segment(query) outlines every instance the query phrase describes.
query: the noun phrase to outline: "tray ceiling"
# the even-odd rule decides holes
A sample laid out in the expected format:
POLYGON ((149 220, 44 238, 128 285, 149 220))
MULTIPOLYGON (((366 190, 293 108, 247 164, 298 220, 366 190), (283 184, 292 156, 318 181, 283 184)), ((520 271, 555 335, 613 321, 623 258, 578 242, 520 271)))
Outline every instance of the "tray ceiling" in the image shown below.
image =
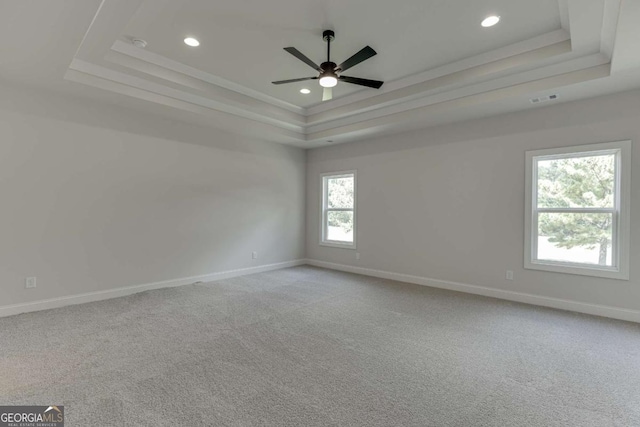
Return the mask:
MULTIPOLYGON (((528 99, 558 93, 558 102, 640 86, 640 31, 635 23, 640 20, 640 3, 617 0, 408 0, 400 2, 377 1, 255 0, 56 0, 49 2, 26 0, 0 4, 3 57, 0 76, 77 91, 86 84, 152 110, 166 112, 241 133, 248 132, 268 140, 310 147, 365 138, 369 136, 534 107, 528 99), (350 75, 386 81, 380 91, 341 83, 335 90, 333 101, 318 103, 321 93, 316 82, 274 87, 270 81, 314 75, 314 71, 281 49, 293 45, 317 62, 324 60, 323 29, 335 29, 337 37, 332 47, 332 58, 341 61, 368 44, 379 54, 353 68, 350 75), (479 21, 493 13, 503 18, 494 28, 482 28, 479 21), (21 46, 10 41, 21 30, 31 34, 21 46), (198 48, 187 47, 182 40, 189 35, 202 41, 198 48), (148 42, 144 49, 132 45, 134 37, 148 42), (303 86, 312 90, 308 96, 298 93, 303 86), (60 85, 63 75, 67 86, 60 85)), ((101 92, 84 89, 93 96, 101 92)))

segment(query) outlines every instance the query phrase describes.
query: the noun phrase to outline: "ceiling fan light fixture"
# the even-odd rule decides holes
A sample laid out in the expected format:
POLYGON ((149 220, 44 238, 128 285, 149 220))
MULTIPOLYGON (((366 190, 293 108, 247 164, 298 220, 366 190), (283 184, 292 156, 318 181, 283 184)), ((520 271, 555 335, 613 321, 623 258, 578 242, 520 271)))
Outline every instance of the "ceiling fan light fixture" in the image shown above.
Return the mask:
POLYGON ((481 26, 486 28, 491 27, 495 25, 500 22, 500 16, 494 15, 486 17, 481 23, 481 26))
POLYGON ((324 76, 319 79, 319 83, 321 87, 327 88, 331 88, 336 86, 338 82, 338 80, 336 76, 328 75, 329 76, 324 76))

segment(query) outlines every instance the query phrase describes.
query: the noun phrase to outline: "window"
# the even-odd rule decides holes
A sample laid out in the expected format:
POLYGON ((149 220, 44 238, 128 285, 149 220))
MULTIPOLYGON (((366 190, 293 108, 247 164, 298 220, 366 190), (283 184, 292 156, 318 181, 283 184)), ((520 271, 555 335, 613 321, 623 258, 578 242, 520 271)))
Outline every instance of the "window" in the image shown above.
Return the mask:
POLYGON ((525 268, 628 280, 629 220, 631 141, 618 142, 526 152, 526 169, 525 268))
POLYGON ((353 171, 339 173, 325 174, 322 175, 322 208, 321 217, 322 219, 320 245, 356 249, 356 242, 355 244, 356 211, 355 207, 356 201, 356 172, 353 171))

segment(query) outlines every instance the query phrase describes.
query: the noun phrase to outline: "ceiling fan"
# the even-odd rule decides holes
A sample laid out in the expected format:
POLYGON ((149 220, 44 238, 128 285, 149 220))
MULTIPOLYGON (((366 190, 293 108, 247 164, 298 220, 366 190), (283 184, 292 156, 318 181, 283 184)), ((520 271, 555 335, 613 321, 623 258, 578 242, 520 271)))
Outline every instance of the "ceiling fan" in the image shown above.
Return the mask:
POLYGON ((379 89, 385 82, 341 75, 341 73, 358 64, 376 55, 378 53, 369 46, 367 46, 339 65, 331 61, 330 54, 330 44, 335 38, 335 33, 331 30, 327 30, 323 32, 323 40, 327 42, 327 61, 323 63, 319 66, 295 48, 293 47, 287 47, 283 49, 321 73, 317 76, 271 82, 277 85, 297 82, 309 80, 319 80, 319 84, 324 88, 322 100, 325 101, 332 99, 332 88, 336 86, 339 81, 379 89))

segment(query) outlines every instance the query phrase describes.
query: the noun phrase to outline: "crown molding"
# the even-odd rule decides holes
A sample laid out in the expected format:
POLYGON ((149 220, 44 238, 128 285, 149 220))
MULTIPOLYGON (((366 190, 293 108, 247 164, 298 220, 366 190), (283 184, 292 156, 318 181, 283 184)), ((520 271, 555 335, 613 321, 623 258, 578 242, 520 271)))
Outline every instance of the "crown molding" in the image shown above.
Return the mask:
POLYGON ((255 113, 247 109, 244 109, 227 102, 223 102, 207 97, 201 96, 147 80, 98 65, 86 62, 75 58, 70 65, 69 69, 132 87, 210 109, 213 110, 223 111, 231 114, 296 132, 303 133, 304 127, 285 121, 274 119, 265 115, 255 113))
POLYGON ((72 69, 68 69, 64 76, 66 80, 94 87, 103 90, 146 101, 156 105, 172 108, 206 117, 209 124, 217 128, 237 133, 239 128, 244 130, 240 133, 274 142, 299 146, 304 140, 304 136, 296 132, 289 131, 285 129, 258 122, 251 122, 251 126, 247 126, 247 119, 226 113, 211 114, 211 109, 177 99, 133 87, 107 79, 100 78, 92 74, 88 74, 72 69))
POLYGON ((389 92, 412 86, 444 76, 460 73, 490 64, 497 64, 509 59, 535 52, 542 52, 552 46, 562 45, 565 50, 571 52, 570 34, 562 28, 555 31, 537 36, 530 39, 494 50, 470 57, 391 82, 387 82, 379 91, 373 94, 366 92, 355 93, 335 100, 329 103, 320 103, 307 109, 308 115, 312 116, 327 111, 370 98, 389 92))
POLYGON ((425 117, 450 112, 456 110, 498 101, 529 93, 536 92, 606 77, 610 75, 611 65, 607 63, 602 65, 563 74, 526 82, 496 89, 492 89, 465 96, 452 96, 448 98, 433 99, 431 103, 422 105, 416 104, 396 112, 390 112, 371 117, 362 117, 360 121, 338 123, 336 127, 317 128, 315 132, 307 133, 307 141, 320 141, 329 138, 333 139, 337 136, 357 134, 364 132, 368 135, 372 132, 385 130, 425 117))
POLYGON ((215 75, 197 69, 146 50, 138 48, 129 43, 126 43, 117 39, 110 49, 123 54, 157 66, 163 69, 174 71, 174 72, 197 79, 215 86, 221 87, 229 90, 295 113, 303 115, 306 113, 306 109, 289 103, 235 83, 215 75))
POLYGON ((325 108, 309 117, 307 121, 308 126, 326 122, 373 110, 380 109, 402 103, 408 103, 416 99, 430 96, 447 91, 452 91, 465 86, 469 86, 506 75, 513 75, 514 70, 522 72, 535 67, 539 67, 547 61, 560 55, 571 53, 571 44, 568 40, 529 51, 502 58, 492 62, 486 61, 480 64, 465 68, 455 67, 460 70, 447 73, 434 73, 437 77, 429 78, 424 74, 425 79, 411 85, 400 84, 397 89, 391 88, 378 95, 370 96, 355 102, 331 109, 325 108))

